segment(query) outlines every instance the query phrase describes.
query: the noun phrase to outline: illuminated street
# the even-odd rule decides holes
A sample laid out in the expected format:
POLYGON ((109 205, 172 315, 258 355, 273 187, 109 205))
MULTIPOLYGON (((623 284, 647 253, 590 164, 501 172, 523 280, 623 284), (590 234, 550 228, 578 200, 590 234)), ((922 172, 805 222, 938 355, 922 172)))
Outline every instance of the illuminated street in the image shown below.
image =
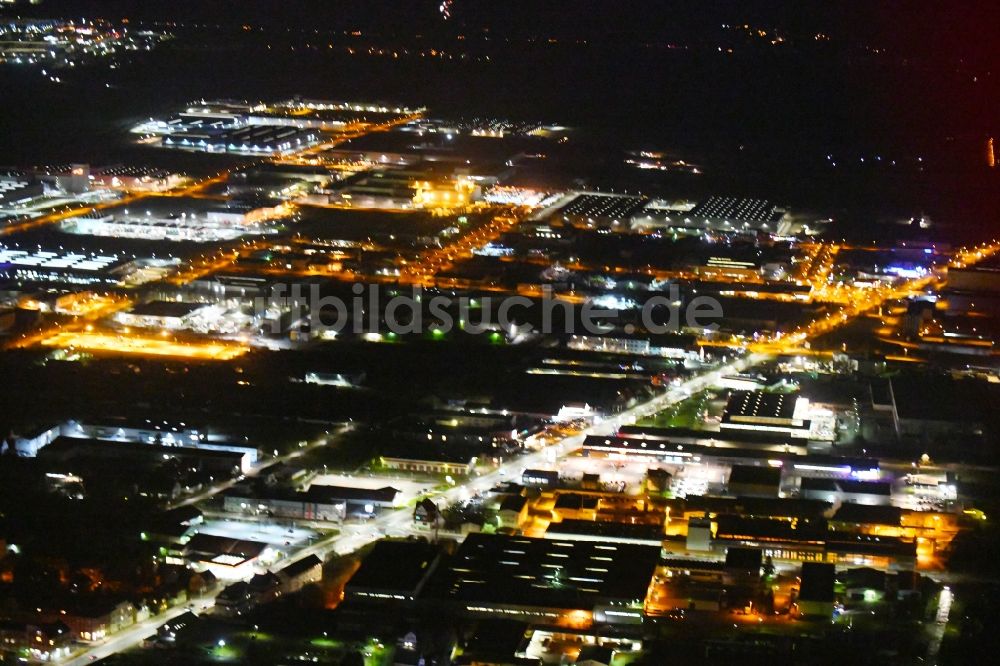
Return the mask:
POLYGON ((41 340, 41 345, 73 350, 77 349, 86 351, 212 360, 224 361, 234 359, 250 350, 247 346, 214 342, 180 342, 131 334, 120 334, 96 332, 61 332, 41 340))

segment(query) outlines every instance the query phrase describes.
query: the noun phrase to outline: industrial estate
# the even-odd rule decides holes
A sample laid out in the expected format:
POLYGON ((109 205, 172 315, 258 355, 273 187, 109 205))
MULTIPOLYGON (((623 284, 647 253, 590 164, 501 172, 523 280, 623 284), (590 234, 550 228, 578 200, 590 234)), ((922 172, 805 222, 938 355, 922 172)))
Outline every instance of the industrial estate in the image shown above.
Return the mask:
MULTIPOLYGON (((504 102, 493 114, 462 115, 404 88, 375 97, 342 95, 334 84, 248 98, 219 94, 158 102, 152 114, 107 119, 118 153, 76 151, 73 161, 44 163, 2 154, 0 176, 0 638, 1 663, 474 665, 732 663, 826 663, 851 658, 867 663, 970 663, 996 609, 998 417, 1000 402, 1000 244, 987 233, 962 235, 919 211, 847 230, 842 210, 704 182, 717 157, 599 142, 577 113, 531 121, 504 102)), ((99 81, 113 68, 143 68, 208 26, 95 18, 18 18, 0 20, 0 68, 57 90, 80 70, 99 81)), ((879 157, 886 167, 923 173, 925 157, 879 157)), ((974 167, 996 188, 991 138, 974 167)), ((435 20, 448 24, 461 8, 448 1, 435 20)), ((304 49, 327 37, 282 38, 304 49)), ((764 50, 794 38, 767 32, 764 50)), ((336 35, 328 50, 360 48, 336 35)))

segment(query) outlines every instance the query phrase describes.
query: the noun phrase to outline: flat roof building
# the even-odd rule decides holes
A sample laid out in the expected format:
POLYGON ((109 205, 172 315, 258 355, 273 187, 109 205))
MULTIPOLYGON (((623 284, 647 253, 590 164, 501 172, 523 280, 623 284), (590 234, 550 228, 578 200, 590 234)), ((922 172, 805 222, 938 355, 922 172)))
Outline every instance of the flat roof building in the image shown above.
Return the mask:
POLYGON ((249 451, 234 451, 212 448, 207 445, 197 447, 181 445, 171 446, 159 444, 82 438, 60 436, 38 451, 38 458, 62 463, 78 459, 106 459, 150 463, 172 458, 185 462, 206 472, 213 472, 225 475, 249 472, 257 458, 249 451))
POLYGON ((7 247, 0 245, 0 278, 22 282, 61 283, 84 285, 105 284, 111 285, 119 282, 135 270, 134 260, 112 255, 76 252, 65 250, 25 249, 7 247))
POLYGON ((720 426, 723 430, 732 429, 753 430, 765 432, 787 433, 794 437, 809 437, 811 422, 806 418, 809 401, 797 395, 777 392, 751 391, 732 391, 723 414, 720 426))
POLYGON ((575 221, 593 224, 600 222, 605 226, 609 223, 613 225, 621 223, 623 232, 628 228, 627 224, 632 216, 642 209, 648 201, 645 197, 599 193, 581 193, 556 212, 566 221, 575 221))
POLYGON ((836 574, 835 565, 826 563, 807 562, 802 565, 800 589, 797 602, 800 615, 805 616, 831 617, 834 609, 835 593, 834 589, 836 574))
POLYGON ((607 606, 620 606, 620 610, 641 609, 660 556, 659 547, 641 545, 480 534, 470 534, 454 556, 440 566, 427 587, 427 597, 459 608, 472 615, 518 616, 539 621, 590 621, 595 610, 607 606))
POLYGON ((782 476, 781 468, 775 467, 764 467, 737 465, 732 468, 727 484, 729 494, 739 496, 778 497, 782 476))
POLYGON ((420 472, 443 475, 464 476, 472 472, 478 457, 448 448, 423 445, 414 445, 411 451, 399 445, 380 457, 380 463, 389 469, 416 472, 420 472))
POLYGON ((186 559, 192 562, 207 563, 234 568, 257 559, 268 549, 268 544, 260 542, 200 533, 193 536, 185 545, 183 552, 186 559))
POLYGON ((224 493, 223 507, 226 512, 247 515, 267 514, 284 518, 337 522, 342 521, 349 516, 370 516, 382 510, 395 507, 400 494, 399 490, 388 486, 379 489, 333 486, 313 485, 305 492, 288 489, 257 489, 247 481, 236 485, 224 493))
POLYGON ((720 196, 712 196, 699 204, 684 216, 704 226, 734 230, 753 229, 775 230, 786 212, 769 201, 762 199, 756 199, 720 196))
POLYGON ((126 326, 132 326, 144 328, 159 328, 177 330, 187 327, 191 316, 207 307, 209 304, 201 303, 166 301, 153 301, 134 306, 130 311, 120 312, 116 315, 117 321, 126 326))
POLYGON ((344 590, 346 597, 366 601, 414 601, 422 591, 430 576, 437 567, 441 552, 438 546, 417 540, 398 541, 390 540, 377 541, 372 551, 363 559, 360 567, 346 584, 344 590))
POLYGON ((834 503, 851 503, 871 505, 888 505, 891 500, 891 484, 887 482, 858 481, 846 479, 818 478, 807 477, 801 480, 800 489, 800 496, 805 499, 811 499, 834 503))

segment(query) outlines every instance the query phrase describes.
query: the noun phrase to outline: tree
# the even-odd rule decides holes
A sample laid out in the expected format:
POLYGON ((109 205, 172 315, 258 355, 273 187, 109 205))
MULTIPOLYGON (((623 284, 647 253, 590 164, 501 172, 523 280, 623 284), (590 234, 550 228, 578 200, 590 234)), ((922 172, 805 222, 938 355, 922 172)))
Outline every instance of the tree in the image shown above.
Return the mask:
POLYGON ((364 656, 359 652, 355 651, 347 654, 341 661, 341 666, 365 666, 365 661, 364 656))

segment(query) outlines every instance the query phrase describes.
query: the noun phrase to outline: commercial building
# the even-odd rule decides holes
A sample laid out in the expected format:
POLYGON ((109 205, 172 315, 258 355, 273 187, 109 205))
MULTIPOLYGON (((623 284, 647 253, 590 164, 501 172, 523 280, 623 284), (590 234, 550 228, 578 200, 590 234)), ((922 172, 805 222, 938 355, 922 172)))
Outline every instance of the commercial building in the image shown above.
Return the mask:
POLYGON ((477 456, 457 451, 452 447, 447 448, 423 445, 425 446, 414 446, 412 452, 407 451, 405 447, 395 447, 392 453, 388 452, 379 458, 380 463, 385 469, 413 472, 418 472, 449 476, 465 476, 471 473, 475 466, 477 460, 477 456))
POLYGON ((957 380, 941 377, 926 377, 900 376, 891 378, 888 383, 892 417, 897 435, 903 443, 910 442, 924 445, 942 442, 956 443, 969 437, 981 437, 985 431, 984 415, 990 410, 986 389, 973 380, 957 380))
POLYGON ((121 419, 110 419, 99 421, 85 421, 71 420, 57 426, 61 434, 68 437, 88 438, 179 445, 204 446, 209 450, 223 450, 250 454, 254 464, 257 459, 257 449, 246 444, 236 444, 233 440, 243 438, 236 435, 212 428, 204 424, 148 419, 137 420, 121 419))
POLYGON ((706 262, 697 268, 698 275, 702 280, 713 281, 752 283, 761 281, 763 272, 761 266, 756 262, 726 257, 713 257, 708 258, 706 262))
POLYGON ((220 570, 241 571, 248 570, 244 565, 251 565, 261 559, 267 559, 272 553, 268 544, 261 542, 200 533, 192 537, 185 545, 183 551, 183 556, 188 562, 210 567, 217 567, 213 573, 220 570))
POLYGON ((498 513, 498 519, 499 527, 511 529, 519 529, 527 522, 529 505, 526 497, 519 495, 510 495, 503 499, 499 506, 498 513))
POLYGON ((595 520, 600 497, 575 493, 557 493, 552 510, 553 521, 578 520, 595 520))
POLYGON ((878 462, 870 458, 841 456, 807 452, 807 448, 767 434, 750 438, 753 433, 739 431, 730 439, 719 434, 714 439, 723 446, 714 446, 705 442, 705 432, 626 426, 620 429, 618 437, 587 436, 583 443, 583 450, 589 455, 596 454, 613 459, 647 460, 654 461, 668 469, 682 466, 688 469, 716 467, 721 473, 737 466, 775 469, 781 473, 781 487, 787 491, 797 489, 801 478, 807 477, 852 480, 877 480, 881 473, 878 462))
POLYGON ((62 164, 51 164, 39 166, 31 170, 31 175, 43 183, 46 187, 59 193, 77 195, 87 192, 91 186, 89 178, 90 168, 88 164, 76 163, 64 163, 62 164))
POLYGON ((643 524, 587 519, 567 519, 549 523, 545 531, 546 538, 573 541, 591 541, 601 543, 614 543, 653 546, 660 547, 664 537, 662 525, 643 524))
POLYGON ((701 202, 653 200, 632 215, 632 225, 639 229, 664 229, 691 230, 710 229, 723 232, 744 233, 759 231, 782 233, 787 211, 766 200, 758 199, 718 196, 711 196, 701 202))
MULTIPOLYGON (((575 663, 578 666, 610 666, 619 655, 627 656, 631 654, 637 656, 641 653, 644 645, 640 634, 632 630, 620 627, 610 632, 607 628, 585 630, 566 627, 532 626, 527 629, 515 654, 517 658, 526 660, 522 664, 545 663, 546 656, 551 659, 554 646, 572 646, 568 651, 571 655, 575 648, 580 649, 575 663)), ((474 661, 473 663, 494 663, 474 661)))
POLYGON ((304 586, 322 581, 322 561, 314 554, 293 562, 275 572, 256 573, 249 581, 237 581, 224 588, 215 599, 216 612, 223 617, 233 618, 245 615, 258 606, 272 601, 284 595, 301 591, 304 586))
POLYGON ((37 456, 39 450, 51 443, 62 434, 60 425, 40 427, 27 431, 16 436, 14 440, 14 448, 18 456, 29 457, 33 457, 37 456))

